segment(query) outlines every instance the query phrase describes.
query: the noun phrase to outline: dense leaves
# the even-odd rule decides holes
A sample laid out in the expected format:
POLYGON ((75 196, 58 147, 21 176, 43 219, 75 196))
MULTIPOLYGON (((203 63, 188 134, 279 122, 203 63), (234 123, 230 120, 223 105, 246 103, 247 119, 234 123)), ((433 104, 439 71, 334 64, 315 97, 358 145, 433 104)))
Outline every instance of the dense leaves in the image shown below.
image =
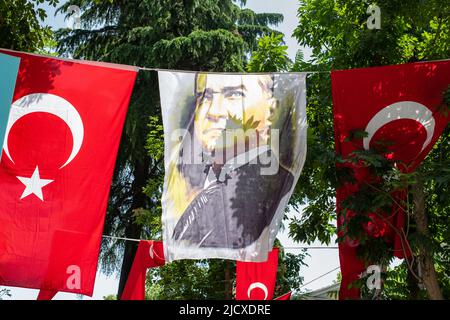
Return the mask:
POLYGON ((51 39, 52 35, 50 27, 42 27, 41 23, 47 16, 45 10, 41 7, 37 6, 44 3, 55 6, 59 0, 2 0, 0 3, 0 47, 14 50, 32 52, 40 52, 51 39))
POLYGON ((290 64, 290 60, 286 52, 288 46, 282 45, 283 41, 283 35, 281 34, 278 35, 272 34, 270 36, 266 36, 261 38, 258 42, 258 50, 254 52, 250 61, 246 68, 250 72, 262 72, 285 71, 289 70, 290 64))

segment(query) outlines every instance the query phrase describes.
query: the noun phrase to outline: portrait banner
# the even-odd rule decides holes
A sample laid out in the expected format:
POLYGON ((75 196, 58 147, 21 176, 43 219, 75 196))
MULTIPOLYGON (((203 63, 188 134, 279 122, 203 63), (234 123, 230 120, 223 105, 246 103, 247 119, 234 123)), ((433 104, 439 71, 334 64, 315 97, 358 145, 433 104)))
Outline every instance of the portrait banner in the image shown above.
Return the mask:
POLYGON ((58 291, 92 296, 108 199, 117 153, 130 98, 137 73, 136 68, 103 63, 69 60, 4 50, 0 52, 20 58, 20 65, 6 130, 0 169, 0 285, 41 289, 40 299, 49 299, 58 291))
POLYGON ((306 154, 306 74, 232 74, 177 72, 159 71, 159 80, 165 143, 165 177, 162 198, 163 220, 163 236, 166 260, 218 258, 245 261, 262 262, 267 260, 287 205, 304 163, 306 154))

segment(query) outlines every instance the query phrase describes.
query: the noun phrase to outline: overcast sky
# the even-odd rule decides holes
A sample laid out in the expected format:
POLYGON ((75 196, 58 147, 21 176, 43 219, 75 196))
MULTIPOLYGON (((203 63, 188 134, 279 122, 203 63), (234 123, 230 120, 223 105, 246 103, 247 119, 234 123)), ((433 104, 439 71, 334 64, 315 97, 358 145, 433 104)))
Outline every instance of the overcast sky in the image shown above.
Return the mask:
MULTIPOLYGON (((291 36, 298 22, 297 15, 298 1, 294 0, 248 0, 247 7, 257 12, 267 12, 280 13, 284 15, 284 22, 276 28, 285 34, 285 41, 289 48, 288 53, 291 59, 295 58, 297 50, 302 49, 307 59, 310 55, 310 50, 299 47, 296 40, 291 36)), ((336 249, 317 249, 315 250, 309 250, 310 257, 305 262, 310 266, 307 268, 302 267, 301 274, 305 279, 304 284, 339 266, 338 253, 336 249)), ((118 280, 115 276, 107 277, 99 272, 95 284, 93 299, 102 299, 106 294, 117 294, 118 280)), ((67 26, 62 15, 54 16, 56 8, 45 6, 48 16, 45 23, 55 29, 67 26)), ((11 299, 36 299, 38 291, 30 289, 4 287, 11 289, 12 296, 11 299)), ((338 271, 334 271, 320 279, 309 284, 304 289, 314 290, 331 284, 336 279, 336 275, 338 271)), ((297 244, 287 237, 287 229, 279 235, 279 239, 285 247, 291 247, 304 245, 306 244, 297 244)), ((67 293, 58 293, 55 299, 76 299, 80 297, 76 295, 67 293)), ((299 249, 291 249, 286 252, 297 253, 299 249)), ((291 212, 290 215, 301 215, 301 209, 300 212, 291 212)), ((319 243, 313 243, 312 246, 324 246, 319 243)), ((85 300, 92 299, 88 297, 82 297, 85 300)), ((336 246, 334 243, 330 246, 336 246)))

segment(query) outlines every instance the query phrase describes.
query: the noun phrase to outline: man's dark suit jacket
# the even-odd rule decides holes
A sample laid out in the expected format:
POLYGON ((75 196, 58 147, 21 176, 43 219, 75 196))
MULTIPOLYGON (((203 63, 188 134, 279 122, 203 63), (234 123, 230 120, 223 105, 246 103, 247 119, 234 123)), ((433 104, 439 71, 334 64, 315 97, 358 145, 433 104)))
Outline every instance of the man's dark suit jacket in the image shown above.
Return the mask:
POLYGON ((271 175, 261 175, 261 165, 248 163, 228 173, 223 181, 215 180, 195 197, 177 223, 174 230, 173 239, 181 241, 185 240, 192 244, 200 247, 241 249, 249 245, 258 239, 265 228, 269 226, 281 200, 290 191, 295 177, 288 171, 280 166, 277 174, 271 175))

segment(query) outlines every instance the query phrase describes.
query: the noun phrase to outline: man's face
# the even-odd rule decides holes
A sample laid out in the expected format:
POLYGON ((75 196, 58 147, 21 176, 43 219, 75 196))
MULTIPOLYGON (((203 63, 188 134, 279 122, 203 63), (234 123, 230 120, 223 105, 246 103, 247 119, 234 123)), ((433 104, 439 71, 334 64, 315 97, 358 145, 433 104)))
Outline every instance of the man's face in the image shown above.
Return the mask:
POLYGON ((222 136, 225 129, 228 130, 239 127, 248 129, 251 121, 251 128, 255 129, 260 138, 260 143, 267 143, 267 130, 270 125, 269 118, 274 102, 270 88, 273 82, 270 76, 266 75, 227 75, 199 74, 197 80, 197 100, 195 120, 195 132, 197 139, 201 141, 204 148, 209 151, 215 148, 227 148, 233 146, 233 141, 223 141, 222 136))

